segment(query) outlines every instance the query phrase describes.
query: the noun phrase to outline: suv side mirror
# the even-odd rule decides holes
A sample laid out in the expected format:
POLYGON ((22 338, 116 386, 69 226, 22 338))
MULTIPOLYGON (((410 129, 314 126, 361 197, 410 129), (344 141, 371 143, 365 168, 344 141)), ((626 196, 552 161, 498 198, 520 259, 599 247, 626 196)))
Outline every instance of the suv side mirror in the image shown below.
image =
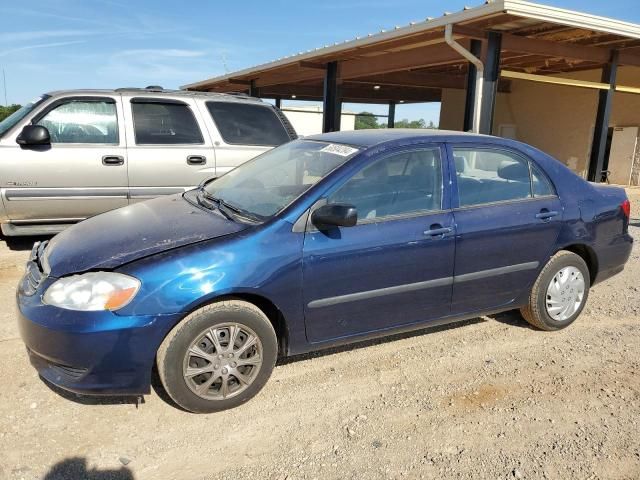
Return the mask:
POLYGON ((51 143, 50 134, 47 128, 40 125, 26 125, 16 140, 19 145, 28 146, 33 146, 48 145, 51 143))
POLYGON ((358 217, 356 207, 349 204, 328 204, 318 208, 312 213, 311 220, 314 225, 320 229, 328 227, 351 227, 356 225, 358 217))

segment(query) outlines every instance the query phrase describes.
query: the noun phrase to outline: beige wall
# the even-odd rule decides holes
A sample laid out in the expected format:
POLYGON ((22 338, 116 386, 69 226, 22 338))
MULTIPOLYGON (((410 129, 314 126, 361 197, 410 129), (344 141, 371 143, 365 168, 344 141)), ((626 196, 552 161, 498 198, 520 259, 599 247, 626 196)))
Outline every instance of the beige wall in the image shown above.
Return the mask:
POLYGON ((458 89, 442 89, 441 104, 439 124, 439 128, 443 130, 448 130, 461 131, 463 127, 464 112, 465 106, 465 91, 458 89))
MULTIPOLYGON (((293 126, 297 134, 303 136, 307 136, 322 133, 322 128, 323 112, 321 106, 297 106, 285 107, 281 108, 281 109, 293 126)), ((341 116, 341 120, 340 131, 355 130, 355 116, 344 109, 341 116)))
MULTIPOLYGON (((499 93, 496 105, 494 132, 498 133, 500 124, 515 124, 517 128, 517 139, 539 148, 556 157, 580 174, 584 174, 587 167, 597 107, 598 94, 596 90, 548 84, 519 80, 512 80, 511 93, 499 93)), ((440 123, 441 129, 461 130, 464 112, 465 92, 461 90, 443 89, 440 123)), ((640 95, 618 93, 615 94, 610 126, 640 126, 640 95)), ((618 76, 618 85, 640 87, 640 67, 621 67, 618 76)), ((599 70, 561 75, 565 77, 596 81, 600 80, 599 70)))

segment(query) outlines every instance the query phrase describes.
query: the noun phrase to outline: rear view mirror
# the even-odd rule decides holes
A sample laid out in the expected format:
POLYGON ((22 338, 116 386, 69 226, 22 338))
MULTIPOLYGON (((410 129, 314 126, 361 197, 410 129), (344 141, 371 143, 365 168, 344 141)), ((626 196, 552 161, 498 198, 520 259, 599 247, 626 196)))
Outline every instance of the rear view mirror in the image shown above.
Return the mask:
POLYGON ((348 204, 329 204, 320 207, 313 212, 311 218, 312 223, 318 228, 320 229, 328 227, 351 227, 357 224, 357 211, 355 206, 348 204))
POLYGON ((16 140, 19 145, 28 146, 33 146, 48 145, 51 143, 50 134, 47 128, 40 125, 26 125, 16 140))

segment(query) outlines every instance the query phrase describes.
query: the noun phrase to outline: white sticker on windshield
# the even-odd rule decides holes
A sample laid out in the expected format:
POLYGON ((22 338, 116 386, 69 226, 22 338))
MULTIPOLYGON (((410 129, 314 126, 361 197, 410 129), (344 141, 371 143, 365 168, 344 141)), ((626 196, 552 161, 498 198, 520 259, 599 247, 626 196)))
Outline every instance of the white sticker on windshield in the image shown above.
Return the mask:
POLYGON ((322 152, 333 154, 346 157, 353 154, 358 151, 358 149, 346 145, 334 144, 330 144, 319 150, 322 152))

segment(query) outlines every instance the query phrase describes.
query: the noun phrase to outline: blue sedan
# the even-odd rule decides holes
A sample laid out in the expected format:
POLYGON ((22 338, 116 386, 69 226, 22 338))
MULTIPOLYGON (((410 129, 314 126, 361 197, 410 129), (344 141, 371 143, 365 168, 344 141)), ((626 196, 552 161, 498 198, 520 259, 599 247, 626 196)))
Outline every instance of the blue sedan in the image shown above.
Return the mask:
POLYGON ((623 189, 586 183, 555 159, 525 144, 499 138, 451 132, 389 130, 329 133, 298 140, 275 149, 192 191, 133 205, 89 219, 40 244, 35 245, 17 293, 21 333, 35 368, 43 378, 67 390, 88 394, 148 394, 154 365, 168 394, 180 407, 193 412, 212 412, 238 406, 256 395, 268 380, 277 358, 375 337, 515 309, 531 324, 542 330, 560 330, 575 321, 585 306, 590 287, 621 271, 629 257, 633 241, 628 232, 630 205, 623 189))

